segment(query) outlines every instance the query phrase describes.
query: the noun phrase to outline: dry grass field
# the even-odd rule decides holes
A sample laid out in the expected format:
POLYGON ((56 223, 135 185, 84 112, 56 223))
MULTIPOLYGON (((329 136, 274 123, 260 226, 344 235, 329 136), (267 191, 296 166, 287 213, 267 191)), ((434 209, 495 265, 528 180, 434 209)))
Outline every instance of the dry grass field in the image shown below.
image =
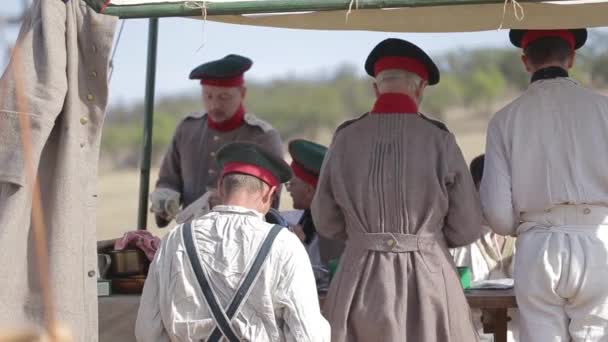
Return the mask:
MULTIPOLYGON (((137 222, 139 179, 139 170, 129 170, 127 171, 113 172, 102 174, 100 178, 99 204, 97 214, 98 219, 97 224, 97 236, 99 240, 121 237, 124 232, 136 229, 137 222)), ((161 229, 157 228, 153 215, 148 212, 148 229, 156 235, 161 236, 171 229, 171 223, 167 228, 161 229)), ((281 209, 289 209, 291 205, 291 198, 284 190, 281 202, 281 209)), ((156 169, 151 179, 151 190, 156 178, 156 169)))

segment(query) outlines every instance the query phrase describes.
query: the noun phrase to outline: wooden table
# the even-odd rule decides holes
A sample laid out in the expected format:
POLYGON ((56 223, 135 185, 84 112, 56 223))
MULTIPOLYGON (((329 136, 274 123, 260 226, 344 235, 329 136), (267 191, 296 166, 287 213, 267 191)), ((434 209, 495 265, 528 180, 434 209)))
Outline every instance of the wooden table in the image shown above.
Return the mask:
MULTIPOLYGON (((135 340, 134 333, 135 321, 140 297, 137 295, 114 295, 110 297, 99 297, 99 324, 100 342, 130 342, 135 340)), ((465 294, 471 308, 481 309, 483 314, 482 321, 484 329, 484 333, 493 333, 495 342, 507 342, 507 328, 509 319, 507 313, 508 309, 517 307, 513 290, 466 290, 465 294)), ((325 296, 319 296, 321 307, 323 307, 325 296)))
POLYGON ((494 335, 494 342, 507 342, 508 321, 510 320, 507 313, 509 308, 516 308, 517 305, 513 289, 509 290, 466 290, 465 295, 471 308, 481 309, 482 313, 482 320, 484 333, 490 333, 494 335))

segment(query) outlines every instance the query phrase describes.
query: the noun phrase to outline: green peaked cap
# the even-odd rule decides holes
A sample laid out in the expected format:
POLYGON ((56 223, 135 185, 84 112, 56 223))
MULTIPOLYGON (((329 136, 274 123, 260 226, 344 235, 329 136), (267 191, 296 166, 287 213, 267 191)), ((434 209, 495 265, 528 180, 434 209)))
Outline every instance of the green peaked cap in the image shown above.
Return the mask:
POLYGON ((271 185, 276 185, 265 176, 266 173, 271 174, 278 183, 284 183, 288 181, 292 178, 291 170, 288 164, 280 157, 256 144, 244 142, 234 142, 226 145, 219 150, 217 156, 217 160, 224 173, 242 173, 254 176, 262 180, 271 185), (260 173, 260 169, 266 171, 260 173))
POLYGON ((288 146, 289 152, 293 160, 301 167, 307 171, 317 175, 320 173, 321 168, 325 155, 327 151, 327 147, 307 140, 297 139, 290 142, 288 146))

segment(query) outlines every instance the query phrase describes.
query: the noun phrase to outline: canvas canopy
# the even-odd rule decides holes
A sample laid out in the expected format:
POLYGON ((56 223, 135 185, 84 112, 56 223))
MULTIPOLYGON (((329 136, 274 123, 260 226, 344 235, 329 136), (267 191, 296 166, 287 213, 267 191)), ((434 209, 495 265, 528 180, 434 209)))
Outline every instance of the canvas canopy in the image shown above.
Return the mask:
POLYGON ((85 0, 99 12, 124 18, 169 17, 174 16, 192 17, 227 23, 287 28, 333 30, 359 30, 397 32, 458 32, 492 30, 500 28, 529 28, 540 29, 608 26, 608 0, 557 0, 553 1, 473 0, 245 0, 214 0, 200 1, 156 0, 85 0))

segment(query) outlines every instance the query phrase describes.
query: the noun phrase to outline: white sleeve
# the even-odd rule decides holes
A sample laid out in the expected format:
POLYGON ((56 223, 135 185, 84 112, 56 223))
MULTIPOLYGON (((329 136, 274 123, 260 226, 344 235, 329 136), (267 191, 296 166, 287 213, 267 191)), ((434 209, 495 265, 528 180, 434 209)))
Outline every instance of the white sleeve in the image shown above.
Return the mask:
POLYGON ((513 204, 512 193, 512 184, 510 164, 506 141, 505 137, 501 131, 497 120, 492 120, 489 125, 487 134, 484 170, 480 187, 480 197, 484 215, 492 230, 501 235, 513 235, 517 227, 517 218, 513 204))
POLYGON ((135 329, 136 340, 139 342, 169 342, 170 340, 163 324, 161 313, 159 294, 160 286, 157 274, 161 257, 162 257, 165 244, 164 240, 157 252, 154 259, 149 268, 140 302, 135 329))
POLYGON ((283 330, 286 342, 330 342, 330 325, 321 314, 318 299, 313 272, 308 256, 303 246, 295 236, 289 236, 286 251, 282 257, 283 263, 279 277, 276 299, 284 322, 283 330))
POLYGON ((464 246, 456 248, 450 249, 450 251, 453 257, 455 265, 458 267, 469 267, 469 269, 472 265, 471 256, 471 251, 472 245, 466 245, 468 246, 464 246))

